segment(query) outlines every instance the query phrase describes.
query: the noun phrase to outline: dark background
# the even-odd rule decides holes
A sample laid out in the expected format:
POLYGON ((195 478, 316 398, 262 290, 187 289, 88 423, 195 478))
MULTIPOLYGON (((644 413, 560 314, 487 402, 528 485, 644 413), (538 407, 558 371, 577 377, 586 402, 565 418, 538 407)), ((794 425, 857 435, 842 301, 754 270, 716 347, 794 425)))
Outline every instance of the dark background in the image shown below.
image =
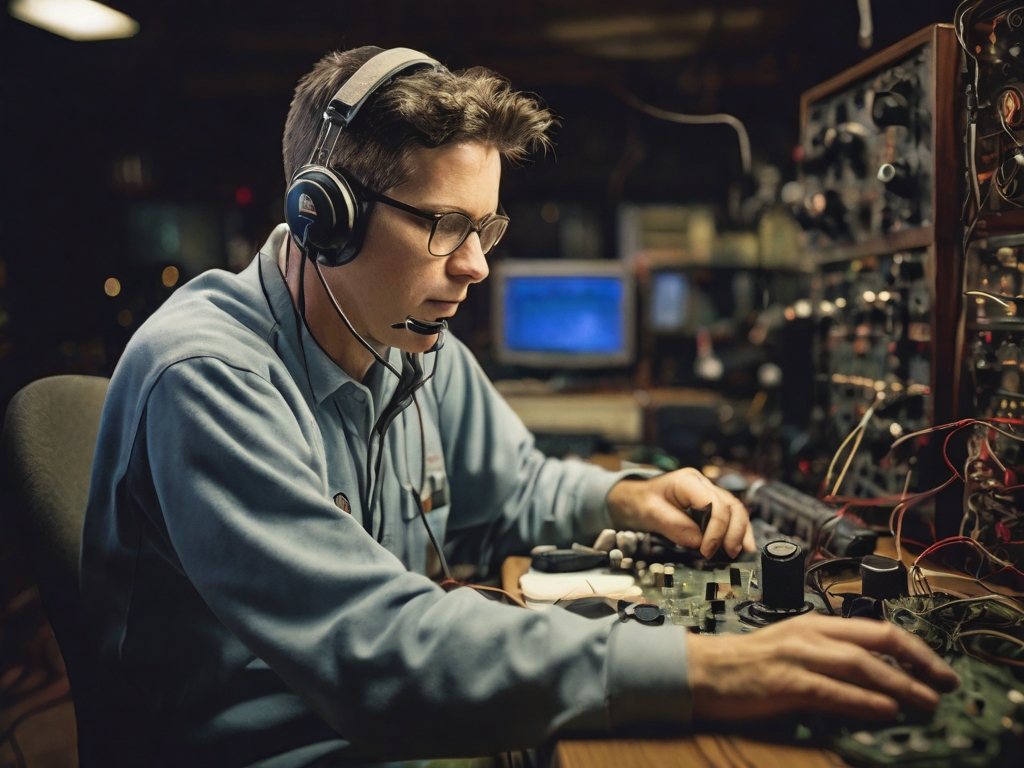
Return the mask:
MULTIPOLYGON (((859 19, 855 0, 697 0, 693 2, 584 0, 512 0, 503 3, 304 0, 300 3, 114 0, 111 5, 135 18, 142 28, 134 39, 75 43, 0 14, 2 177, 0 208, 0 406, 26 382, 43 375, 74 372, 109 375, 132 331, 174 290, 161 285, 161 271, 170 264, 180 268, 182 282, 208 266, 243 267, 282 215, 281 132, 295 82, 328 50, 369 44, 421 48, 455 68, 484 64, 508 77, 516 88, 537 92, 562 119, 556 154, 505 174, 502 199, 515 220, 503 253, 519 257, 559 255, 557 230, 541 216, 542 206, 551 202, 596 226, 600 256, 615 257, 615 210, 620 201, 710 201, 721 211, 721 228, 734 227, 729 204, 754 191, 754 180, 741 172, 735 132, 724 126, 692 127, 657 121, 625 105, 614 93, 624 89, 661 108, 698 113, 725 111, 743 119, 751 136, 755 166, 771 163, 793 179, 800 92, 930 23, 952 21, 956 0, 873 0, 874 42, 868 51, 857 46, 859 19), (205 244, 186 258, 175 251, 174 233, 189 230, 205 244), (116 276, 123 288, 115 298, 105 294, 104 280, 116 276), (160 241, 170 221, 172 242, 160 241)), ((478 286, 454 326, 464 335, 477 327, 475 343, 486 345, 486 287, 478 286)))

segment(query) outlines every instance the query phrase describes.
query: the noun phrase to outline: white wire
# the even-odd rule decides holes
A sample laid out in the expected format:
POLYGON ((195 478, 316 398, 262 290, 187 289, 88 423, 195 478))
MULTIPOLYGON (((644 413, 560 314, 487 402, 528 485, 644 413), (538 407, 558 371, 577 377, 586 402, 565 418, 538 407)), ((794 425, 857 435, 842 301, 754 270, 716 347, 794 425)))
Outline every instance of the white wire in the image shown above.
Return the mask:
POLYGON ((720 113, 705 115, 696 115, 673 112, 655 107, 644 102, 632 94, 623 90, 618 94, 626 103, 640 111, 653 117, 675 123, 695 125, 718 124, 724 124, 733 128, 737 134, 743 172, 748 175, 751 171, 751 151, 748 133, 742 121, 730 114, 720 113))
POLYGON ((1004 307, 1008 307, 1012 300, 1012 298, 1009 300, 1005 297, 986 291, 976 290, 964 291, 964 295, 969 296, 974 296, 986 298, 995 302, 1004 307))
POLYGON ((862 48, 868 48, 872 45, 873 39, 873 24, 870 0, 857 0, 858 9, 860 16, 860 24, 858 33, 859 43, 862 48))
POLYGON ((835 496, 845 477, 854 456, 858 449, 867 425, 877 406, 873 403, 867 410, 859 423, 850 433, 837 450, 830 464, 826 477, 826 487, 831 479, 833 471, 840 455, 851 439, 856 435, 856 439, 841 473, 830 495, 835 496))

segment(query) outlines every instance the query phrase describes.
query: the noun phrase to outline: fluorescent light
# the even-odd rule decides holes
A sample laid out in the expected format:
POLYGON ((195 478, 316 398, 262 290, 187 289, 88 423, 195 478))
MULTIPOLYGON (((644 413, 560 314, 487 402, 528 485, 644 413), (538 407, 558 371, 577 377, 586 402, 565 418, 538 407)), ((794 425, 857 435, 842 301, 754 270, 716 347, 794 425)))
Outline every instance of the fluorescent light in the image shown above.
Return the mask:
POLYGON ((93 0, 12 0, 9 5, 9 12, 13 17, 69 39, 79 41, 91 41, 132 37, 139 32, 139 24, 129 16, 93 0))

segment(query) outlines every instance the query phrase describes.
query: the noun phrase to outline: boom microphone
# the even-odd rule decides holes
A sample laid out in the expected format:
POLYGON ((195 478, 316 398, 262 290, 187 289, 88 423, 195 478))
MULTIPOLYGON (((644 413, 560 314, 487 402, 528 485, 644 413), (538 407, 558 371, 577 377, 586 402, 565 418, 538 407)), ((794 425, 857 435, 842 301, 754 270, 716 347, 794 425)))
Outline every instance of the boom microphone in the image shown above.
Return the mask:
POLYGON ((440 333, 446 330, 448 326, 446 319, 435 321, 424 320, 416 318, 410 315, 404 321, 392 324, 392 328, 398 330, 404 329, 422 335, 432 335, 440 333))
POLYGON ((443 347, 445 339, 445 333, 448 326, 446 318, 438 321, 432 321, 419 319, 409 315, 405 321, 393 324, 392 328, 398 330, 404 329, 418 334, 427 336, 437 334, 437 339, 429 351, 432 352, 437 352, 443 347))

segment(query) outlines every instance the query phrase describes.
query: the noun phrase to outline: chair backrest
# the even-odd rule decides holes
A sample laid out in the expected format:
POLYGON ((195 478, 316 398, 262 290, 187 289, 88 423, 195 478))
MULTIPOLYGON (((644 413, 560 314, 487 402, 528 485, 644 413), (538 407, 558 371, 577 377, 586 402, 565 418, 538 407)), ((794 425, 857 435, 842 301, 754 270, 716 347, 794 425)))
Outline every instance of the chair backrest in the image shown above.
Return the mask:
POLYGON ((81 606, 79 587, 79 554, 94 451, 108 379, 89 376, 59 376, 37 380, 19 391, 8 405, 0 442, 4 515, 17 529, 35 572, 40 596, 65 661, 79 723, 79 753, 83 747, 88 693, 94 689, 98 658, 89 641, 81 606))

